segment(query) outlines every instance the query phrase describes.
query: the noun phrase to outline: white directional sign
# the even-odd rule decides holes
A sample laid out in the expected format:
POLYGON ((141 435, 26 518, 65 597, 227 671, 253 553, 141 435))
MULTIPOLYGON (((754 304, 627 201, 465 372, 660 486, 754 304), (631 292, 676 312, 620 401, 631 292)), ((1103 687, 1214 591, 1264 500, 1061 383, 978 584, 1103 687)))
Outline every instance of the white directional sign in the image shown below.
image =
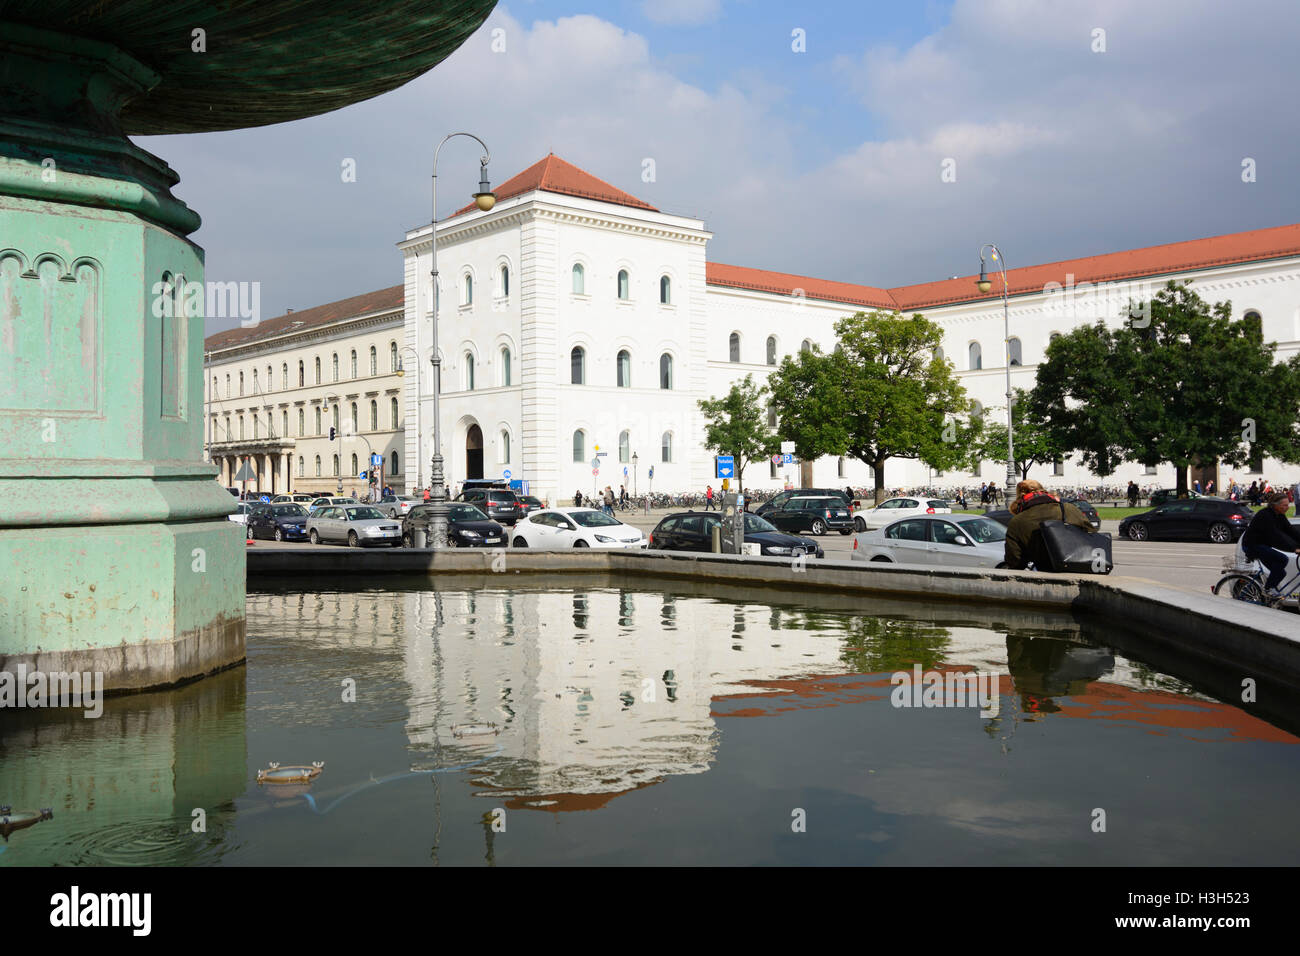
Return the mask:
POLYGON ((780 447, 781 453, 784 455, 792 455, 795 451, 795 442, 791 441, 782 441, 780 447))

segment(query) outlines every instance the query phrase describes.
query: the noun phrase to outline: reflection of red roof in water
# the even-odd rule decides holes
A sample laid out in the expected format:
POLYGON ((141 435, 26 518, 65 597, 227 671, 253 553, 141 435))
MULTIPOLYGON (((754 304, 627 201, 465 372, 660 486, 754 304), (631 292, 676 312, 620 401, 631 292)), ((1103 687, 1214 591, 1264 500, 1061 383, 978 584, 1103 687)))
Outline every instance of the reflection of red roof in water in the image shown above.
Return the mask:
MULTIPOLYGON (((1216 701, 1205 701, 1162 690, 1133 688, 1101 681, 1087 683, 1085 693, 1053 697, 1060 710, 1051 716, 1137 723, 1152 727, 1151 733, 1171 731, 1198 731, 1205 735, 1185 735, 1200 741, 1247 740, 1294 744, 1300 742, 1297 737, 1234 706, 1216 701)), ((806 709, 886 699, 894 688, 887 677, 860 675, 827 675, 804 678, 745 681, 745 685, 770 691, 760 694, 749 692, 713 696, 712 717, 759 717, 806 709), (718 709, 717 703, 751 701, 751 706, 718 709)), ((1018 695, 1010 675, 999 675, 999 693, 1004 696, 1018 695)), ((940 673, 970 673, 971 667, 938 668, 940 673)))

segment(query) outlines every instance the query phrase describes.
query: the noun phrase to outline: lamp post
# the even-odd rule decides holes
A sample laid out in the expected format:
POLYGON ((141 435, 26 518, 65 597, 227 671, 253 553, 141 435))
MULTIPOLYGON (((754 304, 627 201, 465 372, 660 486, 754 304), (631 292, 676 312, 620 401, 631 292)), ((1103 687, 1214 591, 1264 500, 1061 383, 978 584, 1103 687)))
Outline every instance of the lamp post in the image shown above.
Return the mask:
POLYGON ((634 490, 634 498, 637 494, 637 474, 638 456, 634 451, 631 457, 631 462, 633 466, 634 490))
POLYGON ((981 268, 977 286, 980 292, 986 293, 991 290, 992 284, 987 275, 985 264, 985 252, 989 250, 992 259, 1001 273, 1003 281, 1002 299, 1004 314, 1004 361, 1006 377, 1007 437, 1006 488, 1008 502, 1015 501, 1017 480, 1014 452, 1012 395, 1010 374, 1009 317, 1007 297, 1008 287, 1005 269, 1004 257, 998 247, 990 242, 982 247, 980 252, 981 268))
MULTIPOLYGON (((331 406, 331 418, 336 438, 339 442, 338 446, 340 450, 338 454, 339 464, 337 474, 336 494, 341 497, 343 492, 342 469, 343 465, 342 458, 342 430, 338 421, 337 404, 331 406)), ((329 393, 321 400, 328 406, 331 399, 335 399, 337 403, 342 403, 340 398, 337 394, 329 393)))
POLYGON ((423 437, 420 426, 420 397, 421 393, 418 352, 410 346, 403 346, 399 353, 398 366, 396 373, 398 377, 404 377, 405 372, 402 362, 401 355, 409 351, 414 358, 413 367, 415 369, 417 398, 415 405, 416 415, 415 423, 416 437, 416 454, 417 470, 415 488, 417 492, 423 485, 421 478, 422 458, 421 441, 423 437))
POLYGON ((486 170, 491 157, 485 143, 474 134, 459 132, 447 135, 436 148, 432 176, 431 273, 432 280, 431 363, 433 367, 432 391, 433 395, 433 450, 431 464, 431 494, 430 547, 435 550, 445 549, 447 545, 447 513, 443 461, 441 453, 439 399, 441 387, 441 364, 438 351, 437 316, 440 299, 438 291, 437 242, 437 165, 441 148, 451 139, 457 136, 465 136, 475 140, 484 149, 480 163, 480 178, 479 191, 473 195, 477 207, 484 212, 491 210, 495 203, 495 194, 491 192, 486 170))

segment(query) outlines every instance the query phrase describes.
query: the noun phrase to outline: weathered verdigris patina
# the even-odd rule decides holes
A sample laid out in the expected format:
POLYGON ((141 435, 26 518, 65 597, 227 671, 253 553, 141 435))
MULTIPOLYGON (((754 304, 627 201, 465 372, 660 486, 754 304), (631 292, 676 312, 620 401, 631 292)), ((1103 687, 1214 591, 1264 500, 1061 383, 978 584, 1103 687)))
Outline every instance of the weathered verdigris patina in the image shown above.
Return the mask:
POLYGON ((170 193, 178 178, 166 163, 133 145, 126 134, 200 131, 262 125, 326 112, 384 92, 435 66, 483 22, 495 0, 371 3, 360 21, 355 5, 338 3, 155 3, 137 0, 114 3, 9 0, 0 4, 0 502, 0 670, 23 664, 45 671, 103 672, 110 691, 179 683, 244 659, 245 547, 240 527, 226 520, 233 503, 203 459, 202 380, 203 315, 188 307, 180 290, 203 281, 203 251, 187 239, 200 218, 170 193))

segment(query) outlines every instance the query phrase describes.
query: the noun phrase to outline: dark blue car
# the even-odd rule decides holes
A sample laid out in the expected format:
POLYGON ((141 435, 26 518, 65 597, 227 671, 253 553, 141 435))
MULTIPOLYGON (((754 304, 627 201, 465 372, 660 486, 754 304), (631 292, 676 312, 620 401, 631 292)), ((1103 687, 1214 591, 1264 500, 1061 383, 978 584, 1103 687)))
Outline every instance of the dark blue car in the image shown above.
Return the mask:
POLYGON ((287 541, 308 540, 308 533, 306 527, 308 512, 302 505, 290 503, 254 505, 250 510, 247 521, 251 537, 273 539, 277 541, 287 541))

